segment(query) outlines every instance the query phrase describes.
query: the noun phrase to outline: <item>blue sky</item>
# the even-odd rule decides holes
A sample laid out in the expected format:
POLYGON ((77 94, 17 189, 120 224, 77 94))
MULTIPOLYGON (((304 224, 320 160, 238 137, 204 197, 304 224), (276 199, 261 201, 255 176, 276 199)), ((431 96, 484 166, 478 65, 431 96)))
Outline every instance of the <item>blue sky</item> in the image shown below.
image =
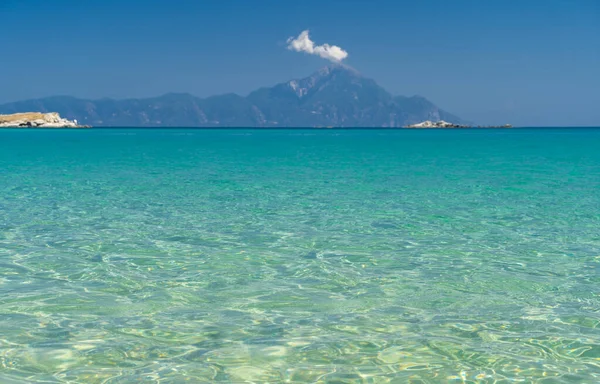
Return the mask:
POLYGON ((231 92, 246 94, 256 88, 306 76, 327 63, 325 59, 286 50, 286 39, 308 28, 315 42, 339 45, 350 54, 345 62, 376 81, 393 94, 425 96, 441 107, 464 118, 483 124, 509 122, 519 125, 600 125, 600 0, 457 0, 389 1, 346 0, 342 1, 232 0, 207 1, 199 0, 0 0, 0 45, 4 54, 0 59, 0 102, 61 94, 90 98, 110 97, 117 98, 155 96, 169 92, 187 92, 200 96, 231 92))

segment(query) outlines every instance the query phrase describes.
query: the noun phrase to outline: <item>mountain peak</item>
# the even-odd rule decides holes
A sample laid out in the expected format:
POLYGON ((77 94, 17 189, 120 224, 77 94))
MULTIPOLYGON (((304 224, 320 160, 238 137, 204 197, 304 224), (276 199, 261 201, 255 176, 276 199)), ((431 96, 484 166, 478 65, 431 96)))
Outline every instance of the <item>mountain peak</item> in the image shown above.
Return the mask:
POLYGON ((344 64, 338 63, 333 63, 321 68, 308 77, 300 79, 292 80, 283 84, 290 88, 299 98, 303 98, 316 89, 322 89, 328 85, 328 84, 335 83, 359 82, 365 80, 370 81, 367 79, 363 78, 357 70, 344 64))
POLYGON ((359 71, 347 65, 340 63, 333 63, 321 68, 316 72, 312 75, 322 76, 326 76, 338 73, 345 73, 353 76, 362 77, 359 71))

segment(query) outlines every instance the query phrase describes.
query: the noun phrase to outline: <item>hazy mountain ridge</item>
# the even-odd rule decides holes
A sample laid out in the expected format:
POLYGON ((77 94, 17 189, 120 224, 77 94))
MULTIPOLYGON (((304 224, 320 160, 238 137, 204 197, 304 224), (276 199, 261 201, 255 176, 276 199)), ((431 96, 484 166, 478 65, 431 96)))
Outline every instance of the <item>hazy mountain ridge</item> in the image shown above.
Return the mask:
POLYGON ((398 96, 394 97, 372 80, 364 77, 354 70, 343 66, 328 66, 305 78, 258 89, 245 97, 234 94, 227 94, 201 98, 186 93, 180 94, 172 93, 153 98, 116 100, 110 99, 89 100, 66 96, 59 96, 9 103, 0 105, 0 113, 35 112, 57 112, 69 119, 77 119, 80 123, 94 126, 201 127, 310 127, 323 126, 346 127, 399 127, 427 120, 444 120, 456 123, 463 123, 461 119, 440 109, 426 99, 418 96, 408 97, 398 96))

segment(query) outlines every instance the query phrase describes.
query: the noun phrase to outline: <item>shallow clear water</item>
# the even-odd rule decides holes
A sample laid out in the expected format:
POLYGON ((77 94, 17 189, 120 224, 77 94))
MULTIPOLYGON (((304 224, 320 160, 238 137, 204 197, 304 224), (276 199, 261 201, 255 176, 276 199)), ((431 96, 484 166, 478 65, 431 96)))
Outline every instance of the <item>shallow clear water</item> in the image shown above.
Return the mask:
POLYGON ((534 382, 598 382, 600 374, 600 130, 563 130, 339 131, 82 130, 78 131, 0 130, 0 383, 19 383, 27 381, 105 383, 148 382, 324 382, 333 383, 534 382))

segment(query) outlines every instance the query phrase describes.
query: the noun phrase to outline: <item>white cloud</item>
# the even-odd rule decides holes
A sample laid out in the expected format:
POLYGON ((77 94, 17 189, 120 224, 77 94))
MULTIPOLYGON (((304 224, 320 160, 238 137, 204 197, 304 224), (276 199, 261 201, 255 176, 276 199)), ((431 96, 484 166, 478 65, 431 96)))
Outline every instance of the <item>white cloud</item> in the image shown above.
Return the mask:
POLYGON ((321 45, 317 45, 309 38, 309 30, 302 31, 299 36, 295 38, 291 37, 287 40, 288 45, 287 48, 298 52, 305 52, 310 54, 317 55, 325 59, 335 62, 340 62, 348 57, 348 53, 338 46, 326 44, 321 45))

